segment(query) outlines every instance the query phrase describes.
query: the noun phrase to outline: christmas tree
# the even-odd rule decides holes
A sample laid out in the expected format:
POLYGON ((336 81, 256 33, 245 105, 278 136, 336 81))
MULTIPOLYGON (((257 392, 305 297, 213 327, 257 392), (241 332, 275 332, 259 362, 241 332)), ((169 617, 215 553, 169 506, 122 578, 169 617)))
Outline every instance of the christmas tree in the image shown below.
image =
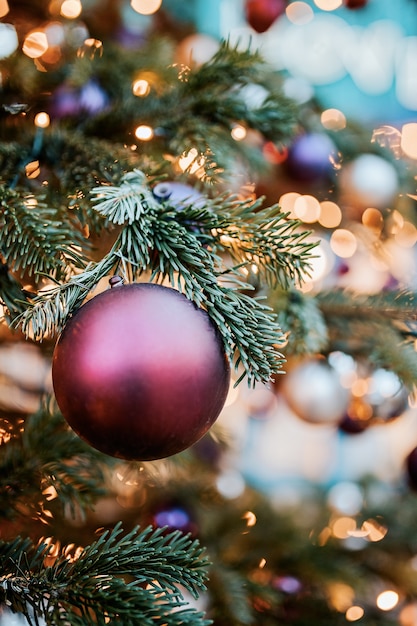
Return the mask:
MULTIPOLYGON (((417 379, 415 343, 415 287, 407 269, 416 241, 414 123, 362 125, 314 98, 290 93, 291 81, 252 43, 208 35, 207 9, 202 3, 96 2, 0 2, 1 107, 0 112, 1 300, 2 308, 0 365, 1 385, 1 624, 234 624, 339 624, 359 620, 367 624, 416 624, 416 546, 412 531, 416 510, 416 441, 408 439, 391 481, 363 475, 357 482, 346 481, 341 457, 325 479, 277 488, 272 468, 280 457, 279 442, 271 438, 261 465, 256 441, 269 436, 272 414, 283 413, 313 431, 357 445, 370 433, 413 419, 411 399, 417 379)), ((311 2, 237 2, 252 37, 312 13, 311 2)), ((345 4, 344 11, 365 11, 367 2, 345 4)), ((211 17, 220 19, 219 2, 211 5, 211 17)))

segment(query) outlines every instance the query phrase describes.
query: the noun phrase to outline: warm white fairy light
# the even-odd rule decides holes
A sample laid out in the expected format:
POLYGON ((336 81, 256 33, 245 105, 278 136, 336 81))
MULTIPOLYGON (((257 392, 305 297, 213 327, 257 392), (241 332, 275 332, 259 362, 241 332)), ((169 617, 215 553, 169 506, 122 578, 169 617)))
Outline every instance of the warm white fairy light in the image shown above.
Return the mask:
POLYGON ((26 37, 23 43, 22 49, 24 53, 29 57, 34 59, 40 57, 47 51, 48 47, 48 42, 47 37, 44 31, 31 31, 26 37))
POLYGON ((331 11, 335 10, 341 6, 342 4, 342 0, 314 0, 314 4, 320 9, 324 11, 331 11))
POLYGON ((360 606, 356 605, 352 605, 354 606, 349 607, 346 612, 345 615, 347 621, 356 621, 362 618, 364 614, 364 609, 360 606))
POLYGON ((145 125, 139 125, 135 130, 135 136, 142 141, 150 141, 154 136, 154 131, 151 126, 145 125))
POLYGON ((319 219, 321 210, 319 201, 314 196, 306 194, 307 195, 302 195, 295 200, 294 207, 294 212, 296 217, 306 223, 314 223, 319 219))
POLYGON ((132 86, 132 90, 134 95, 139 97, 143 97, 148 95, 150 91, 150 86, 149 82, 145 79, 137 79, 139 80, 135 80, 132 86))
POLYGON ((334 108, 330 108, 323 111, 320 118, 323 127, 329 130, 333 130, 337 131, 346 128, 347 122, 346 117, 343 112, 338 109, 334 108))
POLYGON ((68 19, 73 19, 78 18, 82 11, 82 3, 78 0, 64 0, 61 6, 60 12, 62 16, 68 19))
POLYGON ((196 173, 204 166, 205 160, 203 156, 198 157, 198 152, 195 148, 191 148, 188 152, 183 154, 180 158, 178 162, 180 168, 183 172, 187 171, 191 173, 196 173))
POLYGON ((231 135, 234 140, 239 141, 243 140, 246 136, 247 135, 247 131, 245 127, 239 124, 235 124, 232 129, 231 131, 231 135))
POLYGON ((50 118, 47 112, 40 112, 35 116, 34 120, 34 124, 39 128, 46 128, 49 126, 50 122, 50 118))
POLYGON ((290 22, 297 25, 301 25, 306 24, 311 21, 314 17, 314 13, 312 9, 306 2, 296 1, 288 5, 286 9, 286 16, 290 22))
POLYGON ((410 158, 417 159, 417 123, 407 123, 402 126, 401 137, 401 148, 404 154, 410 158))
POLYGON ((376 603, 377 607, 382 610, 387 611, 391 610, 396 607, 399 601, 399 595, 396 591, 392 590, 387 590, 380 593, 377 598, 376 603))
POLYGON ((341 222, 342 218, 342 212, 339 206, 334 202, 325 200, 320 203, 320 215, 318 221, 320 224, 326 228, 335 228, 339 226, 341 222))
POLYGON ((346 229, 337 229, 331 234, 330 244, 332 251, 338 256, 342 258, 348 258, 353 256, 357 249, 358 244, 355 235, 346 229))
POLYGON ((0 0, 0 18, 4 17, 9 11, 9 6, 7 0, 0 0))
POLYGON ((301 194, 297 192, 287 192, 280 197, 278 203, 284 213, 289 213, 289 218, 296 218, 295 209, 294 209, 296 201, 301 197, 301 194))
POLYGON ((153 14, 160 9, 162 4, 162 0, 131 0, 131 7, 137 12, 144 15, 149 15, 153 14))

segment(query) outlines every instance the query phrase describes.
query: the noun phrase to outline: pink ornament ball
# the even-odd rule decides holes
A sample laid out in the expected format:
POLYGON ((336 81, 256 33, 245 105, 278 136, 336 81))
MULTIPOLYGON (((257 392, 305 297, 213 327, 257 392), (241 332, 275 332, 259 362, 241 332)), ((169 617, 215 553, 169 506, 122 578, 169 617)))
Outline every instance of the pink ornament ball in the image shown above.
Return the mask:
POLYGON ((93 447, 111 456, 128 460, 151 460, 171 456, 184 450, 200 440, 213 424, 221 412, 229 389, 230 367, 220 334, 207 313, 174 289, 151 283, 134 283, 114 287, 94 297, 81 307, 68 322, 57 342, 53 355, 52 372, 54 391, 59 408, 72 429, 93 447))

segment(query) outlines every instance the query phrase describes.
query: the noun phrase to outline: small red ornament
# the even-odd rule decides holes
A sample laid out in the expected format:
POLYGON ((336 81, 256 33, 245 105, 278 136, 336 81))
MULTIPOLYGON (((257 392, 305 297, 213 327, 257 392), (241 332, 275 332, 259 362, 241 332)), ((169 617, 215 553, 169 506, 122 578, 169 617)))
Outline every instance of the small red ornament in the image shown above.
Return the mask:
POLYGON ((150 460, 171 456, 191 446, 207 432, 222 410, 229 388, 230 368, 221 336, 206 312, 174 289, 151 283, 136 283, 115 287, 96 296, 81 307, 68 322, 56 345, 53 357, 52 372, 55 395, 62 414, 75 432, 93 447, 111 456, 129 460, 150 460))
POLYGON ((368 1, 369 0, 344 0, 344 3, 347 8, 352 9, 357 9, 365 7, 368 1))
POLYGON ((262 33, 268 30, 279 17, 284 14, 287 6, 287 0, 246 0, 245 7, 245 15, 247 23, 258 33, 262 33))

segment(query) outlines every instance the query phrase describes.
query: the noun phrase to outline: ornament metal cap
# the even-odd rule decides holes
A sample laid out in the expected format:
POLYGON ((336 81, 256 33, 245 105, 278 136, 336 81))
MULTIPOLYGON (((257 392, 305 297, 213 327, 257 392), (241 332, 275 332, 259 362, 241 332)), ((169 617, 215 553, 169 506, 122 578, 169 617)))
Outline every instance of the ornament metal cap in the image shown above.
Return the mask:
POLYGON ((109 280, 109 283, 111 288, 122 286, 124 281, 123 282, 123 278, 117 275, 113 275, 109 280))

